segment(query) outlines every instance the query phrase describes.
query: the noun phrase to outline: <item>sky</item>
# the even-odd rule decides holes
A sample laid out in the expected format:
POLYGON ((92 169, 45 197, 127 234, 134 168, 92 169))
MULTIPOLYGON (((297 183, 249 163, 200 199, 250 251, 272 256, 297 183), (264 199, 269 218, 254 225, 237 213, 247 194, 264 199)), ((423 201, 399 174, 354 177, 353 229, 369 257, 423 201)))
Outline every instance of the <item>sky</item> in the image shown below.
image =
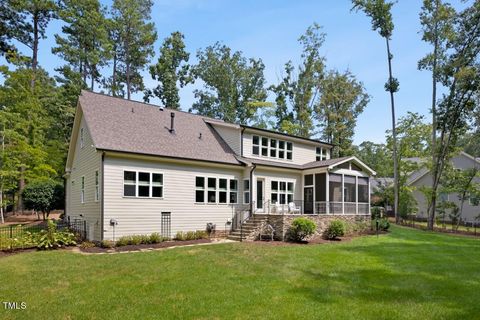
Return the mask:
MULTIPOLYGON (((379 143, 385 141, 385 131, 391 128, 391 116, 389 94, 384 88, 388 74, 385 42, 377 32, 371 30, 370 19, 360 12, 351 12, 351 1, 336 0, 178 0, 155 0, 151 15, 158 34, 153 61, 157 61, 159 48, 163 40, 174 31, 181 31, 185 36, 186 49, 190 52, 190 63, 196 63, 195 52, 218 41, 237 51, 242 51, 245 57, 261 58, 265 65, 265 75, 267 86, 278 82, 282 75, 284 64, 291 59, 296 66, 300 63, 301 48, 297 40, 313 22, 318 22, 326 34, 326 40, 321 50, 326 59, 326 69, 349 70, 364 84, 366 91, 371 97, 370 102, 358 119, 354 140, 355 145, 367 140, 379 143)), ((400 90, 395 96, 397 119, 405 115, 408 111, 421 113, 430 119, 429 109, 431 96, 431 73, 417 70, 417 61, 432 49, 421 38, 419 16, 422 0, 401 0, 394 6, 392 14, 395 26, 391 43, 394 76, 400 81, 400 90)), ((47 29, 48 38, 40 42, 39 63, 51 74, 55 74, 54 69, 64 64, 62 59, 52 54, 51 49, 55 44, 53 34, 61 32, 61 21, 53 21, 47 29)), ((193 91, 197 85, 188 85, 180 91, 182 109, 187 111, 194 101, 193 91)), ((145 69, 144 80, 147 87, 154 87, 155 83, 145 69)), ((133 100, 143 101, 143 93, 133 94, 133 100)), ((111 1, 103 0, 102 4, 109 5, 111 1)), ((274 97, 270 95, 268 100, 273 101, 274 97)))

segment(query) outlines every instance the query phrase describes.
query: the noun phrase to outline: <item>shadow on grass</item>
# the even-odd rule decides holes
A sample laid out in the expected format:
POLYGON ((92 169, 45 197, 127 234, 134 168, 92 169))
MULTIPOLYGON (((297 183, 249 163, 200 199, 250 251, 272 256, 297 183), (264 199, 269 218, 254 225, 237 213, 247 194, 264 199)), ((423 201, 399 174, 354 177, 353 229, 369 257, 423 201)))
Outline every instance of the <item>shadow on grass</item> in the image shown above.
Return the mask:
POLYGON ((374 237, 363 239, 354 245, 338 247, 338 259, 344 263, 336 267, 320 265, 316 268, 309 267, 302 270, 305 280, 293 290, 295 294, 299 294, 317 303, 331 305, 340 303, 356 307, 376 303, 400 307, 414 315, 415 309, 432 310, 437 316, 469 319, 477 317, 480 307, 477 302, 480 297, 480 262, 477 256, 480 241, 430 233, 394 228, 393 232, 386 237, 377 241, 374 237))

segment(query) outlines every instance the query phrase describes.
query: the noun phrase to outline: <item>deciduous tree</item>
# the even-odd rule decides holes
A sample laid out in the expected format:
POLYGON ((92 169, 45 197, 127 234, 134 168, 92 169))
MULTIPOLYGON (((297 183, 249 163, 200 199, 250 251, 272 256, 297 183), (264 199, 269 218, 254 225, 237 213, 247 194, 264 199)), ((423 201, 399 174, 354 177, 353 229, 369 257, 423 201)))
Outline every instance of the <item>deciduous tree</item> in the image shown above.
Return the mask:
POLYGON ((257 60, 253 58, 247 59, 238 51, 234 52, 228 47, 219 43, 217 43, 203 50, 199 50, 197 54, 198 63, 193 68, 193 74, 196 78, 201 79, 204 85, 202 89, 198 89, 194 91, 197 100, 192 106, 190 110, 200 114, 225 120, 225 121, 246 124, 255 117, 257 109, 265 104, 264 102, 267 97, 265 86, 264 69, 264 63, 259 59, 257 60))

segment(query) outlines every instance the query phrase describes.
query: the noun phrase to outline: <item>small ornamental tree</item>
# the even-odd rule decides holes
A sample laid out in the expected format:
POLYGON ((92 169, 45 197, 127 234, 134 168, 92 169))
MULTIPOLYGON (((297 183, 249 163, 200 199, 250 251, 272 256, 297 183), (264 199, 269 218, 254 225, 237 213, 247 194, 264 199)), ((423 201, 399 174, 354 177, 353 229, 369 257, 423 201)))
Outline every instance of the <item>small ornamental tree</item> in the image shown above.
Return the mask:
POLYGON ((38 212, 42 212, 43 216, 43 220, 45 220, 53 209, 59 209, 63 208, 63 203, 64 193, 63 186, 60 184, 50 180, 43 180, 30 183, 24 190, 23 193, 24 203, 26 208, 34 210, 38 212))

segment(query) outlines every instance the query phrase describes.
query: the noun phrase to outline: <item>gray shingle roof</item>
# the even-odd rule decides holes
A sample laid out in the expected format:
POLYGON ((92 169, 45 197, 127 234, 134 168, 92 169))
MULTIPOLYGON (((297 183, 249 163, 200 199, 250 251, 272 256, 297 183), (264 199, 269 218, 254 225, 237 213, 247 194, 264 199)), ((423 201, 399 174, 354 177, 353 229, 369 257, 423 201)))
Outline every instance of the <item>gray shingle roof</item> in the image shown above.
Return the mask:
POLYGON ((346 157, 331 159, 320 161, 315 161, 311 162, 301 165, 290 163, 286 163, 267 160, 261 159, 241 157, 237 157, 238 160, 244 163, 248 164, 252 163, 258 165, 270 166, 277 167, 295 169, 301 170, 305 169, 309 169, 327 167, 333 165, 351 157, 346 157))
POLYGON ((205 122, 203 117, 185 112, 168 109, 164 109, 151 105, 82 90, 79 100, 82 109, 96 149, 179 158, 239 165, 241 164, 236 158, 233 151, 210 125, 205 122), (172 111, 175 115, 175 133, 169 133, 172 111))

